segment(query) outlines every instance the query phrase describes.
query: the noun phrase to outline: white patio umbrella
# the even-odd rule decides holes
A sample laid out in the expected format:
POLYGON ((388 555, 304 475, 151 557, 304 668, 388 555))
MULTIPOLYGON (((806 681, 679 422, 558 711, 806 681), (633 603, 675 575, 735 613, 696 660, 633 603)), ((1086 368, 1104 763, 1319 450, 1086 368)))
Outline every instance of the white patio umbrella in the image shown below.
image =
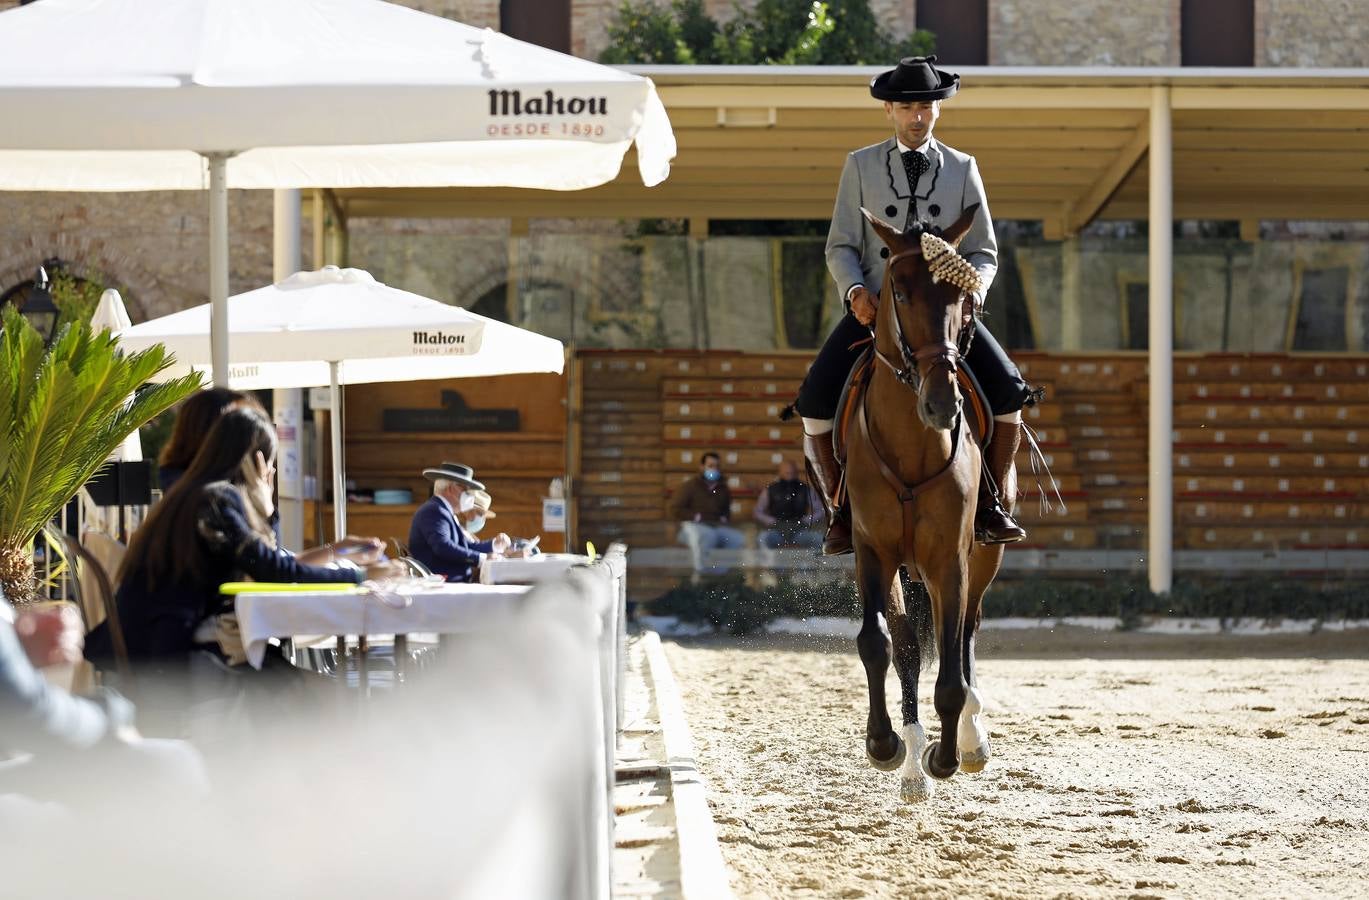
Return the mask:
MULTIPOLYGON (((106 289, 101 295, 90 323, 95 332, 109 331, 117 335, 132 326, 120 293, 114 289, 106 289)), ((139 432, 135 429, 110 456, 110 460, 131 462, 143 460, 141 441, 139 432)))
MULTIPOLYGON (((228 298, 228 327, 234 341, 234 363, 229 370, 229 386, 242 389, 330 384, 335 532, 339 539, 346 535, 345 475, 343 467, 339 385, 541 372, 561 373, 565 354, 559 341, 380 283, 364 270, 328 267, 316 272, 301 272, 276 284, 228 298)), ((211 366, 210 307, 204 305, 130 327, 120 335, 121 346, 131 353, 160 343, 176 356, 177 364, 156 376, 163 381, 211 366)))
POLYGON ((213 371, 216 384, 228 383, 227 309, 227 188, 501 186, 569 190, 598 186, 616 177, 627 149, 635 143, 641 177, 650 186, 665 179, 676 147, 668 119, 649 79, 378 0, 45 0, 0 13, 0 120, 13 125, 0 131, 0 190, 119 191, 208 188, 210 196, 210 299, 213 310, 213 371))

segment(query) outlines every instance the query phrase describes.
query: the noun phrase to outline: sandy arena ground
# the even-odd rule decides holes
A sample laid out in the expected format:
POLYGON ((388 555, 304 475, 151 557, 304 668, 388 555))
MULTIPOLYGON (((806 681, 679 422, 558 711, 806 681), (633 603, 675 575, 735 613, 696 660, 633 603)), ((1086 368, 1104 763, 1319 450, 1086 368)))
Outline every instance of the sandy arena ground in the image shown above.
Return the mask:
MULTIPOLYGON (((778 636, 667 641, 667 655, 681 687, 735 891, 739 897, 1069 896, 1074 897, 1365 896, 1369 891, 1369 636, 1366 632, 1271 638, 1176 637, 1063 630, 984 634, 979 668, 994 756, 985 772, 938 784, 932 801, 913 807, 899 801, 897 774, 876 772, 863 759, 866 683, 852 641, 778 636)), ((921 717, 931 738, 938 734, 929 697, 932 675, 923 675, 921 717)), ((891 669, 888 687, 896 726, 898 687, 891 669)))

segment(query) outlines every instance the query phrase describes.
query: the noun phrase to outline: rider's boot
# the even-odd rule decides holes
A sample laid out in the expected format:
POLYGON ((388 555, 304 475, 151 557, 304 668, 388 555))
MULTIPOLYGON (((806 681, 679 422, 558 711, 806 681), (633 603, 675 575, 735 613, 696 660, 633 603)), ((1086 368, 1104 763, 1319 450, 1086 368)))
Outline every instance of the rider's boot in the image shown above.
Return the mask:
POLYGON ((990 544, 1012 543, 1024 540, 1026 533, 1004 506, 998 487, 1009 483, 1021 439, 1021 423, 997 420, 991 441, 985 450, 975 523, 975 540, 981 543, 990 544))
POLYGON ((836 504, 836 496, 841 474, 841 469, 836 459, 832 439, 832 433, 818 435, 804 434, 804 452, 818 490, 821 495, 827 510, 829 522, 823 546, 824 555, 839 555, 852 552, 850 526, 845 511, 836 504))

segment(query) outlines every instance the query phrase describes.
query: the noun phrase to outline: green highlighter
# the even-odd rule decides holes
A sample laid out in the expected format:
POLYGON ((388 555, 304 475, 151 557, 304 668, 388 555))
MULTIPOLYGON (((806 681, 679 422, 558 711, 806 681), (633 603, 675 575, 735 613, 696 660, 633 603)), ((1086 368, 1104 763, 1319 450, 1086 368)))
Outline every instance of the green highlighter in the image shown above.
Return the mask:
POLYGON ((272 583, 250 582, 233 582, 220 585, 220 594, 233 595, 249 593, 353 593, 358 591, 357 585, 348 583, 272 583))

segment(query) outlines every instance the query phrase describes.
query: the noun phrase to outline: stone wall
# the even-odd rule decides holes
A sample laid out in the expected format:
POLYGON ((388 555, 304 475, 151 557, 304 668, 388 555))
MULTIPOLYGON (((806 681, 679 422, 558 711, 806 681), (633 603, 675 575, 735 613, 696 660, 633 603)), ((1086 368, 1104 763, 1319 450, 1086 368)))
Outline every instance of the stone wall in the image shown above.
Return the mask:
POLYGON ((1256 0, 1256 64, 1263 66, 1328 68, 1335 67, 1369 67, 1369 5, 1363 0, 1256 0))
POLYGON ((989 0, 989 64, 999 66, 1178 66, 1180 61, 1179 26, 1179 0, 1138 0, 1134 2, 1080 3, 1075 0, 989 0))

